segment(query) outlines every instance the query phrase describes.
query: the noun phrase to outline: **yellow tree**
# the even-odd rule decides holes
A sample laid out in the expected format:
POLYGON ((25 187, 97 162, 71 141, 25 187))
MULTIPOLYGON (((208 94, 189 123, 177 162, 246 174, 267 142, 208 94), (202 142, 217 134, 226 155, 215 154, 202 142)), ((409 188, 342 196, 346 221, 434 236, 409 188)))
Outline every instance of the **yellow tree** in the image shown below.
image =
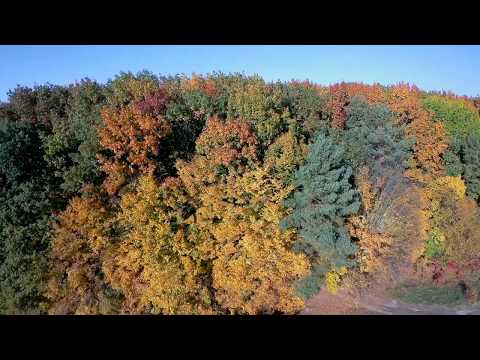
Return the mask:
POLYGON ((215 117, 213 117, 208 120, 204 130, 197 140, 196 145, 196 154, 190 162, 181 161, 177 161, 177 165, 178 173, 190 194, 193 197, 201 193, 205 187, 216 182, 225 177, 226 174, 233 172, 241 173, 247 169, 257 161, 257 150, 258 142, 249 124, 242 120, 231 120, 223 121, 215 117))
POLYGON ((480 211, 474 201, 466 197, 466 187, 462 179, 459 177, 446 176, 435 179, 426 185, 425 192, 428 202, 425 213, 429 221, 429 231, 430 237, 426 245, 432 257, 444 258, 456 261, 461 265, 464 265, 471 261, 479 258, 480 250, 480 211))
POLYGON ((117 220, 122 231, 105 264, 106 277, 116 289, 120 290, 125 296, 123 311, 129 313, 189 314, 209 312, 211 300, 206 287, 202 285, 202 277, 205 273, 200 260, 196 254, 198 251, 194 243, 189 242, 187 225, 184 218, 185 212, 188 212, 188 199, 179 179, 167 178, 165 182, 159 185, 152 176, 142 176, 138 180, 133 190, 124 194, 121 200, 117 220))
POLYGON ((60 215, 59 222, 54 227, 52 249, 50 256, 51 269, 48 290, 48 297, 51 303, 49 314, 86 314, 109 313, 115 310, 115 299, 109 298, 108 287, 102 276, 102 256, 109 242, 107 234, 109 223, 110 214, 103 206, 97 197, 90 195, 80 198, 73 198, 65 211, 60 215))
POLYGON ((411 178, 422 181, 428 181, 436 177, 446 175, 443 163, 442 156, 446 151, 448 147, 448 136, 443 124, 440 122, 434 122, 432 118, 432 114, 424 108, 422 104, 420 91, 417 87, 402 83, 388 88, 386 101, 389 107, 395 115, 396 121, 401 124, 407 124, 406 133, 407 137, 415 139, 415 143, 413 147, 413 154, 410 168, 405 174, 411 178))
POLYGON ((292 187, 285 187, 282 181, 274 178, 261 168, 257 168, 240 177, 230 176, 225 185, 213 185, 201 196, 202 205, 197 212, 199 225, 209 230, 216 242, 216 257, 213 261, 212 277, 217 301, 224 308, 233 313, 244 313, 251 314, 281 312, 286 313, 294 313, 302 309, 303 301, 295 294, 294 283, 308 273, 308 262, 305 256, 292 252, 291 247, 297 238, 294 230, 280 231, 279 223, 289 210, 283 207, 282 202, 291 191, 292 187))

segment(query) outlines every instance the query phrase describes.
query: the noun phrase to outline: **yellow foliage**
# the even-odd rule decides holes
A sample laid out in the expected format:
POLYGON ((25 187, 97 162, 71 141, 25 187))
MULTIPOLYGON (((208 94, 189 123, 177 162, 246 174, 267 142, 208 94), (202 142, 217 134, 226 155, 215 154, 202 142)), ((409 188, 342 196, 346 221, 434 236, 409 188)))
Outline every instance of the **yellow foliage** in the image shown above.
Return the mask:
POLYGON ((49 310, 50 314, 84 314, 108 312, 107 308, 99 309, 100 303, 107 301, 103 292, 104 282, 99 273, 101 269, 101 257, 104 250, 108 245, 108 238, 105 234, 108 224, 109 215, 98 199, 91 197, 77 198, 72 199, 66 210, 60 215, 59 222, 54 227, 52 249, 50 255, 51 267, 47 297, 53 302, 49 310))
POLYGON ((425 214, 429 221, 428 226, 429 233, 439 232, 444 236, 445 248, 447 257, 460 263, 464 263, 479 257, 480 251, 480 212, 476 203, 465 196, 466 191, 466 187, 463 181, 460 177, 455 177, 445 176, 434 180, 427 184, 425 190, 425 194, 429 201, 428 205, 425 209, 425 214))
POLYGON ((280 311, 287 313, 295 313, 303 307, 303 302, 295 293, 292 283, 308 273, 308 262, 305 257, 290 250, 291 246, 296 239, 296 234, 291 230, 281 231, 278 224, 288 211, 280 204, 291 191, 293 187, 284 187, 281 181, 271 177, 262 167, 246 173, 242 177, 230 176, 225 184, 210 186, 201 196, 202 206, 197 210, 198 225, 210 232, 215 240, 215 249, 216 257, 213 261, 213 285, 216 290, 216 299, 221 306, 233 313, 242 313, 253 314, 280 311))
POLYGON ((340 287, 341 281, 343 276, 347 274, 347 270, 348 271, 346 267, 341 267, 338 269, 334 269, 330 271, 326 274, 325 285, 326 283, 326 289, 333 294, 337 293, 340 287))
POLYGON ((308 145, 297 140, 294 133, 290 130, 277 138, 268 148, 265 155, 264 166, 269 173, 280 178, 284 179, 287 183, 291 181, 291 178, 294 172, 302 163, 308 152, 308 145))
POLYGON ((122 291, 126 298, 124 312, 149 312, 167 314, 185 314, 196 313, 198 307, 202 307, 200 298, 205 298, 206 290, 199 284, 201 272, 191 244, 189 244, 184 227, 181 207, 187 200, 178 182, 171 179, 160 186, 151 176, 144 176, 139 178, 135 188, 130 192, 124 194, 120 203, 121 210, 116 218, 125 233, 112 253, 112 257, 106 266, 106 274, 113 287, 122 291))

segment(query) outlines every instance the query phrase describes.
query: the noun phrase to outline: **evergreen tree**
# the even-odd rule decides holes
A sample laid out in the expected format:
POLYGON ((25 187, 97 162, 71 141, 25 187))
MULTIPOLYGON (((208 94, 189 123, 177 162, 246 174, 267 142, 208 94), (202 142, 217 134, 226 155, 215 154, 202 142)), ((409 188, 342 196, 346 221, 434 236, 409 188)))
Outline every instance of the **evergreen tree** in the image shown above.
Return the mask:
POLYGON ((463 151, 464 172, 464 176, 467 188, 467 195, 476 200, 478 200, 480 195, 480 138, 473 136, 469 136, 466 140, 463 151))
POLYGON ((4 121, 0 122, 0 313, 39 313, 42 300, 47 268, 47 261, 46 254, 49 243, 48 231, 49 227, 50 213, 55 210, 55 203, 51 197, 49 179, 45 170, 46 166, 42 156, 39 136, 35 124, 4 121))
POLYGON ((376 177, 381 175, 387 169, 399 167, 406 167, 406 163, 413 140, 405 138, 405 126, 395 126, 392 121, 394 117, 385 105, 370 105, 363 97, 355 96, 347 108, 346 132, 343 137, 343 141, 346 147, 346 153, 354 168, 358 169, 363 166, 368 166, 372 171, 372 175, 376 177))
POLYGON ((282 226, 286 228, 291 227, 297 228, 301 238, 295 245, 296 250, 306 253, 312 261, 314 278, 308 278, 304 281, 307 287, 312 287, 311 281, 321 283, 322 275, 317 270, 322 266, 325 270, 354 265, 352 258, 356 250, 356 246, 352 243, 349 235, 344 226, 345 217, 356 213, 360 205, 357 192, 351 185, 352 168, 345 163, 344 150, 342 146, 336 144, 322 133, 318 133, 304 164, 295 174, 297 190, 290 199, 286 200, 286 205, 294 209, 293 213, 283 221, 282 226))

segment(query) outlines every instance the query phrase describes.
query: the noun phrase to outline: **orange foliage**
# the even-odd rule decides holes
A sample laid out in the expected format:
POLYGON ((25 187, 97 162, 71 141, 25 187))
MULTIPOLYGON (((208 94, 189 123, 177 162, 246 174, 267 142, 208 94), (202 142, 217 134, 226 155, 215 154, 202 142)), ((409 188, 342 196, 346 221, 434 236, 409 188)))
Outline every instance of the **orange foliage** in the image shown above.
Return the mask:
POLYGON ((192 196, 199 193, 204 186, 214 183, 218 178, 222 176, 220 171, 222 167, 226 168, 230 172, 234 171, 241 172, 249 165, 257 161, 257 148, 258 142, 250 126, 247 122, 240 120, 228 120, 225 122, 215 117, 211 117, 207 122, 206 127, 196 142, 196 147, 197 153, 189 164, 183 161, 177 161, 177 169, 182 180, 192 196))
POLYGON ((159 155, 158 150, 161 140, 167 136, 171 130, 170 125, 163 118, 144 115, 138 107, 131 104, 118 110, 110 108, 106 108, 102 112, 103 125, 98 130, 101 144, 104 148, 109 150, 113 153, 113 157, 108 157, 99 155, 99 159, 105 172, 109 175, 105 183, 105 188, 109 194, 113 194, 118 191, 127 178, 138 173, 152 174, 157 169, 157 162, 154 158, 159 155))
POLYGON ((49 311, 52 314, 84 314, 107 313, 111 311, 112 304, 106 296, 104 290, 106 285, 101 275, 101 257, 108 243, 108 239, 105 234, 109 216, 106 210, 96 198, 92 197, 73 198, 68 207, 61 215, 58 223, 54 228, 54 238, 50 257, 52 266, 50 273, 48 296, 53 303, 49 311))
POLYGON ((421 118, 425 116, 421 101, 421 95, 420 91, 416 86, 403 83, 400 83, 396 85, 388 88, 386 101, 391 111, 396 115, 397 122, 407 124, 417 118, 421 118))
POLYGON ((211 97, 214 97, 218 95, 218 92, 216 88, 215 84, 213 80, 208 78, 206 80, 204 77, 193 74, 191 78, 182 79, 181 85, 186 91, 198 90, 202 92, 211 97))
POLYGON ((350 97, 352 97, 356 95, 360 95, 364 97, 369 103, 374 104, 384 103, 386 99, 386 94, 384 88, 380 84, 376 83, 371 85, 360 83, 345 83, 346 89, 350 97))
POLYGON ((406 132, 407 136, 415 139, 415 143, 413 147, 413 167, 406 172, 406 176, 422 181, 428 181, 436 177, 445 175, 445 171, 442 156, 448 148, 448 136, 442 122, 433 122, 430 115, 427 111, 419 111, 417 116, 413 120, 407 127, 406 132))
POLYGON ((208 291, 201 282, 204 271, 201 267, 201 259, 195 254, 199 250, 189 241, 188 232, 182 209, 189 200, 186 196, 178 179, 168 179, 163 184, 159 184, 151 176, 141 176, 133 190, 123 195, 120 204, 120 211, 117 215, 117 221, 123 230, 117 242, 112 246, 104 267, 106 278, 114 288, 119 290, 126 296, 121 311, 125 313, 145 313, 178 314, 208 313, 211 302, 208 291))
POLYGON ((330 97, 327 103, 327 108, 330 113, 331 117, 331 123, 332 127, 339 129, 343 129, 345 125, 347 115, 345 109, 349 102, 350 98, 347 85, 345 83, 333 84, 329 89, 330 91, 330 97))

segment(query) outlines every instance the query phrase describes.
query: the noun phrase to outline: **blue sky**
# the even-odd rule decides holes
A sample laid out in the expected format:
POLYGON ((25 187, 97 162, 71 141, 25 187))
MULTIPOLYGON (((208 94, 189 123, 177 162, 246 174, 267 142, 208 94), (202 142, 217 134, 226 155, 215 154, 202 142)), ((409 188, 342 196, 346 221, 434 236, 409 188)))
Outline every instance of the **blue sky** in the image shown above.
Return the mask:
POLYGON ((68 84, 85 77, 104 82, 121 71, 137 71, 146 69, 158 74, 195 73, 204 74, 212 71, 256 73, 268 81, 275 80, 307 79, 325 85, 341 81, 359 81, 367 83, 377 82, 386 85, 402 81, 412 83, 425 90, 450 90, 460 95, 480 96, 480 46, 265 46, 204 46, 200 45, 192 46, 76 46, 0 46, 0 100, 5 101, 7 91, 18 84, 31 86, 48 82, 55 84, 68 84))

